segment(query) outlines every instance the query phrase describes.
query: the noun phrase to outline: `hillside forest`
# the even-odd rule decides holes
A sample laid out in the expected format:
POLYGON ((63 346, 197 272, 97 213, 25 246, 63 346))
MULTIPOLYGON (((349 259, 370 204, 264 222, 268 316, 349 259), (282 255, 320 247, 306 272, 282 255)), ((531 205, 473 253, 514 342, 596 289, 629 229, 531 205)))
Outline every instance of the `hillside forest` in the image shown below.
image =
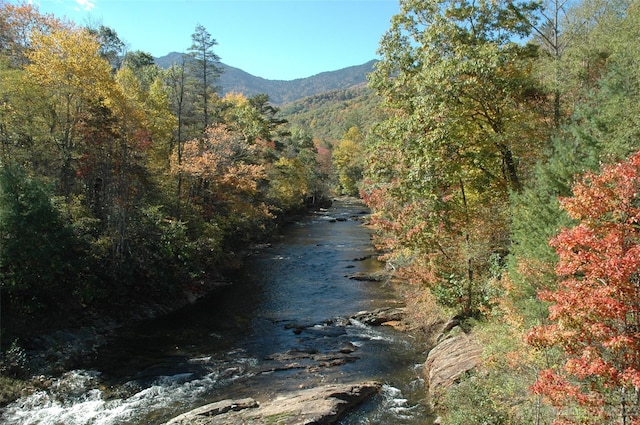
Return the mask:
POLYGON ((40 13, 33 5, 0 2, 0 216, 3 348, 25 331, 33 332, 53 324, 87 319, 87 315, 125 313, 139 303, 166 303, 185 292, 204 293, 220 276, 220 271, 233 266, 247 247, 264 240, 278 224, 309 206, 322 204, 328 194, 328 158, 323 158, 310 135, 286 124, 264 94, 249 98, 233 93, 220 97, 215 87, 221 72, 213 38, 203 26, 196 26, 186 57, 167 69, 158 68, 148 53, 127 50, 114 29, 106 27, 87 28, 40 13))
POLYGON ((359 195, 370 208, 374 241, 389 272, 408 282, 407 302, 423 329, 453 316, 484 345, 482 366, 433 401, 445 424, 640 424, 640 44, 640 5, 637 0, 400 0, 400 10, 379 43, 379 60, 367 86, 319 94, 276 109, 265 95, 218 94, 216 86, 221 70, 213 36, 197 25, 184 60, 162 70, 146 52, 127 52, 113 28, 87 28, 46 15, 29 5, 13 5, 0 0, 0 266, 3 348, 42 317, 52 324, 129 307, 142 300, 159 300, 187 292, 205 291, 223 268, 237 261, 243 249, 265 238, 290 215, 335 194, 359 195))

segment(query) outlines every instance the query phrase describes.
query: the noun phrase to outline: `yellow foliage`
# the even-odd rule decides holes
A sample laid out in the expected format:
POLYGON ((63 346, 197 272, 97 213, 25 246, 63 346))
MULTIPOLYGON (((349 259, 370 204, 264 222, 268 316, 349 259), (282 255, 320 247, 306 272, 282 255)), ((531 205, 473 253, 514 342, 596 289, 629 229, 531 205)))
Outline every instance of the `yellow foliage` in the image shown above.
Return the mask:
POLYGON ((281 208, 285 209, 294 208, 300 205, 302 201, 309 191, 305 169, 299 158, 289 158, 283 157, 274 163, 274 167, 273 171, 270 175, 271 179, 270 184, 269 197, 279 204, 281 208))
POLYGON ((96 100, 106 96, 112 89, 111 67, 107 61, 100 56, 99 51, 100 45, 93 36, 83 29, 59 29, 55 28, 48 33, 34 33, 32 39, 33 49, 29 54, 30 63, 25 68, 31 78, 41 85, 62 96, 76 97, 96 100))
POLYGON ((223 98, 223 102, 231 104, 236 107, 242 107, 246 106, 250 103, 249 102, 248 98, 244 95, 240 93, 232 92, 226 94, 223 98))

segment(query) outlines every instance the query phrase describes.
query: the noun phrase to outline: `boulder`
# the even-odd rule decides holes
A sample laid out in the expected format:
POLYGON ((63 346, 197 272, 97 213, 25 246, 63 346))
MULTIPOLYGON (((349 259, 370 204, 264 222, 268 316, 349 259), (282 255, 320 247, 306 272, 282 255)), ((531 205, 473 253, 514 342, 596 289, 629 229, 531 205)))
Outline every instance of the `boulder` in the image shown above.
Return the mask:
POLYGON ((402 307, 388 307, 384 308, 380 308, 372 311, 361 311, 352 316, 350 318, 369 326, 378 326, 390 322, 399 322, 403 320, 406 314, 406 308, 402 307))
POLYGON ((274 399, 259 404, 252 399, 235 400, 225 400, 204 406, 181 415, 169 421, 166 425, 222 425, 259 424, 297 425, 302 424, 327 425, 334 424, 351 409, 377 393, 382 385, 374 381, 355 384, 339 384, 327 385, 316 388, 302 390, 282 395, 274 399))
POLYGON ((176 425, 196 423, 201 423, 200 421, 209 418, 221 415, 231 411, 239 411, 251 408, 258 408, 259 404, 252 398, 244 398, 246 399, 234 400, 223 400, 203 406, 181 415, 169 421, 167 424, 176 425))
POLYGON ((447 388, 459 381, 464 374, 474 369, 480 364, 483 349, 473 336, 462 331, 459 327, 455 327, 449 335, 438 343, 429 353, 425 366, 425 374, 427 378, 430 398, 436 404, 443 391, 447 388))

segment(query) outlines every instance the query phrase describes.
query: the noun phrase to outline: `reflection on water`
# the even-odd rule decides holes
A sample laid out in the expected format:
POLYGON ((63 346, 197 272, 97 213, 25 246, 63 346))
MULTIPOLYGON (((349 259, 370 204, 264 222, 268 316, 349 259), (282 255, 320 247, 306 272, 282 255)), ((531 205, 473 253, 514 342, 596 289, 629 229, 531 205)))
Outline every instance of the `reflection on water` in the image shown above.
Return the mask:
POLYGON ((98 359, 87 363, 86 370, 73 371, 57 380, 51 388, 20 400, 4 409, 2 419, 5 423, 41 424, 160 424, 178 414, 203 404, 225 398, 252 397, 260 401, 274 397, 278 392, 315 386, 324 383, 357 381, 374 379, 385 383, 381 393, 344 419, 340 424, 425 424, 431 421, 424 399, 424 384, 420 378, 420 362, 424 357, 421 346, 410 337, 387 327, 369 327, 348 317, 360 311, 395 305, 397 301, 389 284, 348 279, 353 273, 374 271, 381 266, 374 260, 368 230, 362 223, 362 205, 338 203, 334 208, 288 227, 273 245, 247 259, 245 268, 233 276, 234 283, 199 303, 165 317, 123 329, 118 336, 101 350, 98 359))

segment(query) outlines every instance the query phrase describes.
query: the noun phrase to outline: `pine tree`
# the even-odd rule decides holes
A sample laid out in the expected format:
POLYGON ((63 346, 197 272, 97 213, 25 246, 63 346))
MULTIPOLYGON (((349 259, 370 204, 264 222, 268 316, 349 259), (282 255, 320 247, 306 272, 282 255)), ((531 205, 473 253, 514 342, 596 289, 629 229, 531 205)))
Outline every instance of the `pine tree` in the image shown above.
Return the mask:
POLYGON ((219 56, 215 53, 213 49, 217 42, 206 29, 203 25, 197 25, 195 31, 192 35, 192 44, 189 50, 190 61, 189 64, 192 75, 196 78, 199 83, 200 88, 199 93, 203 116, 202 123, 202 128, 203 132, 211 122, 209 106, 211 94, 216 92, 215 84, 222 72, 219 56))

